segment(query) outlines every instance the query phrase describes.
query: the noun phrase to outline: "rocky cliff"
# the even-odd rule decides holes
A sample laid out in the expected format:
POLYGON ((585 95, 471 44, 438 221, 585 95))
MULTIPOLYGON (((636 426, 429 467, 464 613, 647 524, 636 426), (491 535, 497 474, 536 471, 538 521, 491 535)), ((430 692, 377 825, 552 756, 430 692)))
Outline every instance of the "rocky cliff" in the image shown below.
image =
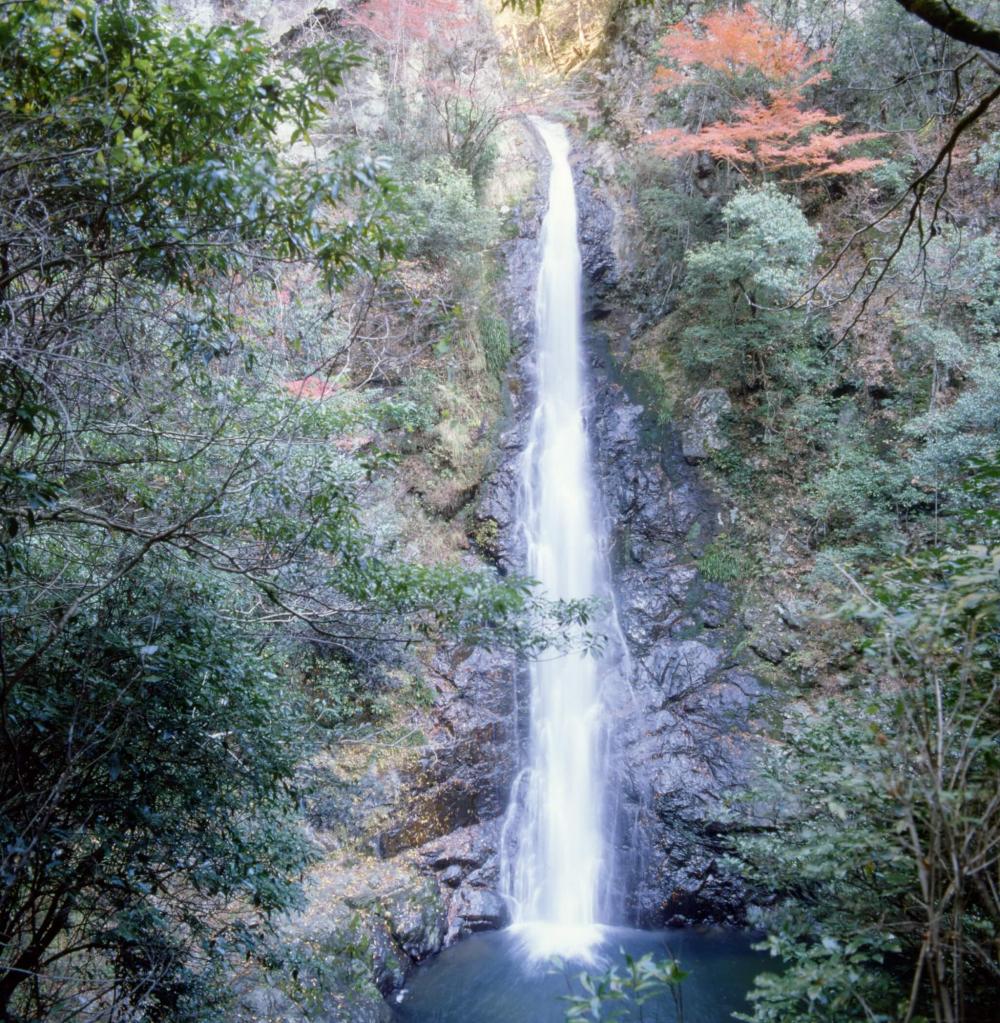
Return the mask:
MULTIPOLYGON (((592 402, 590 422, 601 492, 612 538, 611 556, 620 619, 629 650, 628 677, 618 689, 612 731, 616 777, 612 802, 625 920, 647 926, 705 921, 741 922, 747 895, 738 879, 727 874, 719 861, 731 825, 725 797, 744 782, 753 707, 762 687, 733 654, 743 632, 724 588, 701 577, 696 561, 716 533, 721 509, 685 456, 683 436, 673 425, 656 422, 638 401, 632 382, 618 370, 629 341, 629 310, 618 291, 619 265, 611 242, 616 236, 615 211, 596 194, 585 174, 587 155, 582 147, 577 154, 581 241, 587 282, 587 344, 590 355, 592 402)), ((452 741, 432 755, 437 769, 413 776, 412 784, 432 830, 462 829, 436 838, 425 850, 425 860, 445 881, 452 936, 501 923, 505 917, 498 893, 498 837, 512 779, 525 754, 527 693, 524 680, 507 658, 479 651, 438 667, 449 693, 438 708, 452 741)), ((509 415, 477 506, 478 522, 496 524, 495 559, 502 572, 521 568, 525 556, 517 520, 520 459, 531 405, 531 320, 540 202, 537 194, 520 213, 519 236, 506 247, 508 313, 522 345, 508 375, 509 415)), ((415 846, 428 824, 415 822, 394 828, 390 848, 398 849, 401 834, 415 846)))

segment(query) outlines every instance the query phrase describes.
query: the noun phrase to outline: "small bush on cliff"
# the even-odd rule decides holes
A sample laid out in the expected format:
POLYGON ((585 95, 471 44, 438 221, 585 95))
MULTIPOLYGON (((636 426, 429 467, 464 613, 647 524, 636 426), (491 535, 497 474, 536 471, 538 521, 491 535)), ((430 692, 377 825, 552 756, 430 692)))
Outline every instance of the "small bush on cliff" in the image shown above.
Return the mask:
POLYGON ((899 529, 900 517, 905 508, 921 501, 924 496, 910 487, 907 468, 892 451, 880 452, 865 444, 846 440, 832 452, 828 466, 812 480, 807 489, 811 499, 809 509, 815 523, 818 536, 843 542, 866 543, 885 553, 901 547, 904 541, 899 529))
POLYGON ((711 582, 730 583, 752 578, 757 568, 756 562, 744 545, 729 535, 718 536, 707 546, 698 562, 698 567, 702 575, 711 582))
POLYGON ((979 355, 969 369, 967 386, 949 406, 939 407, 915 418, 907 426, 907 433, 923 440, 923 445, 911 458, 911 469, 929 487, 949 489, 961 478, 962 466, 970 457, 980 454, 987 455, 995 452, 1000 431, 1000 346, 992 345, 979 355))
POLYGON ((804 329, 804 315, 791 306, 804 285, 818 248, 816 235, 796 202, 769 185, 761 189, 740 191, 726 206, 722 214, 725 238, 696 248, 688 254, 685 309, 692 323, 682 335, 682 359, 690 372, 715 374, 726 386, 744 389, 760 388, 781 376, 784 351, 804 329))
POLYGON ((408 214, 402 225, 409 252, 418 257, 434 261, 459 258, 464 254, 482 249, 492 244, 498 229, 496 218, 492 211, 479 204, 473 179, 467 171, 454 165, 447 157, 441 156, 421 161, 406 178, 406 191, 408 214))

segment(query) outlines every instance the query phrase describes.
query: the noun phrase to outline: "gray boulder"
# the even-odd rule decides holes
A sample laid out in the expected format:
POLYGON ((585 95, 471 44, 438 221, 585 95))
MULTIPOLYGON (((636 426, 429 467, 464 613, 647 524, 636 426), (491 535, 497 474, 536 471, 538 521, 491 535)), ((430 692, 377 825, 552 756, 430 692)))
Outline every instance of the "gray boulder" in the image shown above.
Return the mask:
POLYGON ((436 882, 428 877, 420 890, 406 891, 384 902, 385 920, 391 936, 411 959, 419 961, 440 950, 443 944, 446 931, 446 920, 445 911, 436 882))
POLYGON ((688 404, 688 412, 681 436, 683 457, 690 464, 696 464, 709 458, 712 452, 724 450, 730 445, 723 429, 723 421, 731 414, 732 404, 726 391, 721 388, 707 388, 698 391, 688 404))

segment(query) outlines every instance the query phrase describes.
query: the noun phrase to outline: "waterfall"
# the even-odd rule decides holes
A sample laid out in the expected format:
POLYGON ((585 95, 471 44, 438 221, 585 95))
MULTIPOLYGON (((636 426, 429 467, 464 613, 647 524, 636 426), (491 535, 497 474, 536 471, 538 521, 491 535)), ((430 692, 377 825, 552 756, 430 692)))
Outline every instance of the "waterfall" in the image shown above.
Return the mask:
MULTIPOLYGON (((587 654, 548 651, 531 664, 531 721, 529 763, 514 785, 503 844, 503 880, 511 905, 514 925, 522 928, 528 948, 535 954, 581 955, 599 938, 601 882, 610 873, 602 820, 605 797, 602 731, 601 662, 587 654)), ((569 141, 564 127, 532 119, 551 158, 547 213, 541 231, 541 259, 536 298, 536 402, 522 464, 522 520, 527 549, 527 570, 553 598, 586 598, 607 593, 607 574, 599 530, 587 432, 584 417, 587 395, 581 345, 581 256, 578 242, 576 200, 569 160, 569 141)))

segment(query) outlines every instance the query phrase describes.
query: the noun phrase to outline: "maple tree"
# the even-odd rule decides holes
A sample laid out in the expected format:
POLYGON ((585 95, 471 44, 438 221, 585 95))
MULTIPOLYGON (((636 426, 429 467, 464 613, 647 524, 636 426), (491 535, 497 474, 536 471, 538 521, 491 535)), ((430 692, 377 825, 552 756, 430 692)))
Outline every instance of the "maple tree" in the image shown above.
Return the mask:
POLYGON ((412 48, 416 45, 422 45, 446 40, 454 42, 456 36, 468 27, 469 21, 465 16, 461 0, 364 0, 345 16, 346 23, 362 30, 370 36, 375 47, 384 53, 389 63, 389 81, 392 88, 397 87, 412 48))
POLYGON ((800 39, 771 25, 751 4, 735 12, 718 11, 701 19, 697 30, 683 23, 674 26, 661 43, 661 54, 677 65, 657 68, 654 87, 658 92, 690 87, 713 90, 718 100, 732 106, 727 116, 694 131, 674 127, 655 132, 648 140, 665 156, 679 156, 703 152, 734 165, 745 174, 762 176, 796 170, 804 177, 854 173, 879 165, 879 159, 846 156, 845 150, 879 136, 879 132, 845 133, 837 128, 843 118, 807 104, 806 90, 829 76, 822 66, 828 55, 824 50, 811 53, 800 39))

